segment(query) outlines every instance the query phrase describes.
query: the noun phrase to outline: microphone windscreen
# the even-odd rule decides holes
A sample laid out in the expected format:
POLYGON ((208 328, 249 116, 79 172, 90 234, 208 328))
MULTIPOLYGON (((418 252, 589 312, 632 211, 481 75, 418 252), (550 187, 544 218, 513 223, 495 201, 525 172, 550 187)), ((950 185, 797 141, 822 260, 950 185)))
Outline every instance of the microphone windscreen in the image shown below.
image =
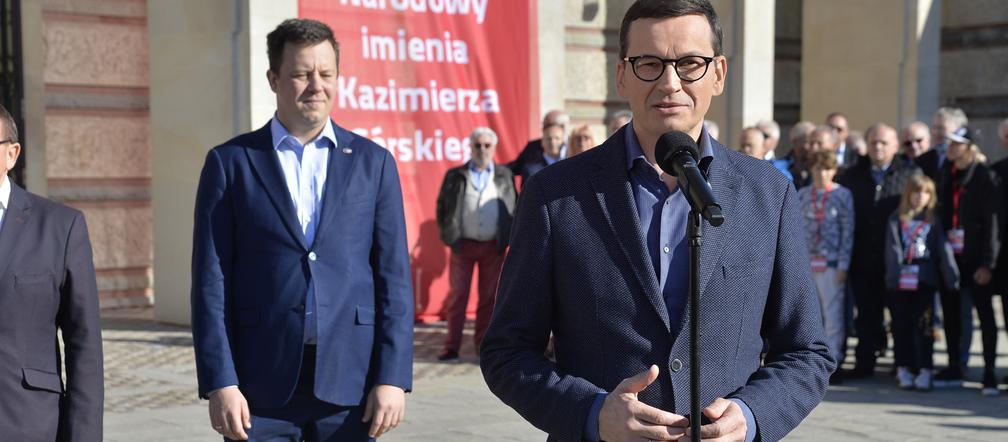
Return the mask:
POLYGON ((655 150, 655 158, 657 165, 663 169, 666 173, 672 174, 672 169, 671 160, 684 151, 692 157, 695 162, 699 157, 699 149, 695 140, 689 135, 684 132, 678 131, 672 131, 664 134, 660 137, 656 143, 655 150))

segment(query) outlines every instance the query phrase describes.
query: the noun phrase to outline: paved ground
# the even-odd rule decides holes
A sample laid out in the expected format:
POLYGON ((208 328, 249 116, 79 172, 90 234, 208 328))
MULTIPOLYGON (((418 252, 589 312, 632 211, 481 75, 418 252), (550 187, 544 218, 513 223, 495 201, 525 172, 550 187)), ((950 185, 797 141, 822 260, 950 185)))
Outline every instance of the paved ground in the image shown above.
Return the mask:
MULTIPOLYGON (((108 312, 103 320, 106 375, 106 395, 105 436, 108 441, 220 441, 209 428, 205 403, 197 400, 191 336, 188 329, 159 324, 151 320, 150 309, 108 312)), ((935 440, 980 441, 1008 441, 1008 391, 997 397, 981 397, 978 383, 968 383, 965 389, 923 393, 900 391, 888 375, 879 374, 875 379, 848 383, 830 389, 824 401, 787 440, 818 442, 840 440, 916 441, 935 440)), ((435 357, 444 335, 444 324, 418 325, 416 330, 415 391, 408 397, 407 420, 382 440, 395 441, 543 441, 546 435, 529 425, 490 394, 482 380, 476 360, 468 343, 459 362, 447 364, 437 362, 435 357)), ((999 377, 1008 373, 1008 344, 1002 332, 999 344, 999 377)), ((978 335, 974 340, 972 367, 981 366, 978 335)), ((883 359, 883 369, 888 368, 892 359, 883 359)), ((938 355, 935 362, 944 364, 944 355, 938 355)), ((974 369, 972 375, 978 378, 980 369, 974 369)))

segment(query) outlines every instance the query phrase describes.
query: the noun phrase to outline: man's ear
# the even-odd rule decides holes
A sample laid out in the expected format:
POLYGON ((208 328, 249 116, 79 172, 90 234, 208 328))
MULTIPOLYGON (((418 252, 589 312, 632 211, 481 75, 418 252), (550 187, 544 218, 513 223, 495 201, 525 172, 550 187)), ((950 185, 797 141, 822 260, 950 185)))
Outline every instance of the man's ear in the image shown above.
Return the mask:
POLYGON ((725 56, 719 56, 713 61, 714 67, 715 80, 714 87, 714 96, 719 96, 723 93, 727 72, 727 61, 725 56))
POLYGON ((276 73, 271 70, 273 69, 267 69, 266 76, 271 89, 275 94, 277 90, 278 77, 276 73))

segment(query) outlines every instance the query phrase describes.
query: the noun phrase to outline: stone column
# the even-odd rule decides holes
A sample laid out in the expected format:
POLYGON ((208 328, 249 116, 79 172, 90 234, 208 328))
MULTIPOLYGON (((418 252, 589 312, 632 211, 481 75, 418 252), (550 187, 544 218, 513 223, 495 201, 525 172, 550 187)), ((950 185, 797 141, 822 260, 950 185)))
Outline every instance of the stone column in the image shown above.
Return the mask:
POLYGON ((774 77, 775 1, 739 0, 713 0, 713 4, 719 16, 724 34, 723 46, 728 66, 727 78, 724 93, 713 100, 707 118, 717 123, 720 129, 719 141, 729 147, 737 147, 739 135, 743 127, 750 126, 761 120, 773 117, 774 77))
POLYGON ((197 0, 162 1, 148 0, 149 17, 157 17, 149 22, 150 62, 150 126, 153 178, 152 191, 154 226, 154 259, 155 317, 161 321, 186 324, 190 321, 190 270, 193 209, 199 174, 208 150, 238 134, 258 127, 270 119, 275 102, 266 83, 265 35, 283 19, 297 16, 297 0, 266 2, 243 0, 212 2, 197 0))
POLYGON ((822 0, 808 0, 804 2, 803 19, 802 80, 802 119, 821 123, 829 112, 838 111, 847 115, 851 129, 862 130, 879 121, 898 127, 917 119, 928 119, 937 105, 939 27, 935 13, 941 8, 938 0, 911 0, 883 2, 868 0, 853 0, 841 2, 822 0))

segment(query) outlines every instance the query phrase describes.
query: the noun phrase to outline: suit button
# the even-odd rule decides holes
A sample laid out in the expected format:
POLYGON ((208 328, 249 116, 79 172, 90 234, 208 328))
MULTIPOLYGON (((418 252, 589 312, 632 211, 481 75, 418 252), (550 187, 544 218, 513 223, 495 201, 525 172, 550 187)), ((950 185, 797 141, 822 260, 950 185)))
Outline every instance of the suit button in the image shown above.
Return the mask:
POLYGON ((677 359, 674 359, 671 363, 670 367, 673 372, 677 372, 681 370, 683 365, 681 360, 677 359))
POLYGON ((305 308, 304 304, 300 304, 294 308, 295 312, 300 313, 304 313, 305 309, 305 308))
POLYGON ((312 261, 316 261, 317 257, 316 253, 314 251, 310 251, 308 255, 308 259, 312 261))

